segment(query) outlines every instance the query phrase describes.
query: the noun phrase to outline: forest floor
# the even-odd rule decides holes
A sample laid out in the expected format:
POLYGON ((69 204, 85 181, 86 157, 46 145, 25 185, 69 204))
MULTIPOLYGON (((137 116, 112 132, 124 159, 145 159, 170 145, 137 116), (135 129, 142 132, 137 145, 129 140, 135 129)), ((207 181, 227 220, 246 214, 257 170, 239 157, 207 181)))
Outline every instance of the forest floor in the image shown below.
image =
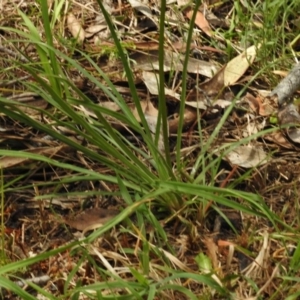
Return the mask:
POLYGON ((80 299, 299 299, 299 187, 300 173, 298 126, 281 128, 288 123, 299 123, 297 91, 290 98, 292 111, 285 111, 270 94, 297 62, 299 19, 295 12, 299 11, 300 4, 280 3, 284 1, 204 1, 195 9, 196 4, 180 0, 164 2, 129 0, 121 1, 106 0, 101 2, 108 14, 103 14, 97 1, 47 1, 48 8, 42 1, 5 1, 0 4, 0 148, 2 223, 0 283, 2 299, 80 299), (162 130, 157 132, 158 121, 163 115, 162 130))

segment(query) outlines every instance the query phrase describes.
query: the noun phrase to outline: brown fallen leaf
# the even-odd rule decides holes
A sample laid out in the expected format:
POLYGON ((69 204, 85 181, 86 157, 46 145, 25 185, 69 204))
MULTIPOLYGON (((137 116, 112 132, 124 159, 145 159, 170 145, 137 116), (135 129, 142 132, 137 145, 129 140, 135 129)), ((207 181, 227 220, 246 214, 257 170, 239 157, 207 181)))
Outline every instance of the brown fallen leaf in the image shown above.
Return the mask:
MULTIPOLYGON (((183 126, 184 128, 191 125, 196 121, 198 116, 197 111, 196 109, 190 107, 186 107, 184 113, 183 117, 184 121, 183 122, 183 126)), ((179 115, 177 114, 173 116, 173 118, 168 120, 169 126, 169 133, 176 133, 178 129, 179 119, 179 115)))
MULTIPOLYGON (((210 37, 213 36, 213 32, 210 26, 203 13, 199 11, 198 11, 196 16, 195 23, 204 33, 210 37)), ((187 19, 191 19, 193 15, 193 11, 194 10, 190 9, 185 12, 187 19)))
MULTIPOLYGON (((59 146, 57 147, 41 147, 23 151, 27 153, 42 155, 48 157, 52 157, 62 150, 65 150, 69 148, 69 146, 59 146)), ((27 157, 20 157, 8 156, 4 156, 0 158, 0 168, 6 169, 4 168, 14 167, 18 165, 26 163, 31 161, 31 159, 27 157)))
POLYGON ((264 139, 270 142, 274 143, 279 146, 285 149, 291 149, 296 150, 296 147, 292 144, 291 143, 287 138, 282 131, 279 131, 275 132, 268 134, 264 136, 264 139))
POLYGON ((101 25, 95 24, 97 25, 92 25, 87 28, 86 28, 85 32, 85 36, 86 38, 90 38, 101 31, 105 30, 107 27, 107 25, 101 25))
POLYGON ((276 109, 271 105, 268 98, 265 98, 259 95, 256 96, 256 97, 249 93, 247 93, 242 99, 242 101, 248 103, 251 109, 255 114, 259 114, 261 116, 269 116, 274 113, 276 109))
POLYGON ((213 238, 207 237, 203 239, 203 241, 207 249, 207 255, 211 260, 214 271, 215 270, 221 269, 219 268, 218 251, 218 247, 214 241, 213 238))
POLYGON ((225 65, 209 80, 200 84, 199 87, 201 90, 205 91, 208 96, 211 96, 220 94, 223 88, 227 87, 236 83, 246 71, 250 65, 254 60, 256 56, 256 50, 261 46, 259 45, 257 46, 252 46, 247 49, 242 53, 233 59, 225 65))
POLYGON ((240 54, 231 60, 226 66, 224 70, 224 86, 229 86, 237 82, 240 78, 246 71, 248 68, 253 62, 256 56, 256 50, 260 48, 260 44, 256 46, 254 45, 248 48, 240 54))
POLYGON ((244 96, 243 100, 248 103, 250 107, 253 112, 258 113, 261 108, 262 110, 262 104, 256 97, 255 98, 252 94, 248 93, 244 96))
MULTIPOLYGON (((226 65, 225 65, 210 79, 209 80, 202 83, 199 86, 200 89, 206 92, 207 96, 213 96, 217 95, 221 93, 223 88, 224 88, 224 77, 225 69, 226 65)), ((196 90, 195 91, 193 94, 189 95, 188 100, 192 100, 196 94, 200 93, 196 90)))
MULTIPOLYGON (((135 53, 130 57, 136 62, 135 66, 134 66, 136 70, 150 71, 159 70, 159 54, 157 50, 153 50, 146 53, 135 53)), ((200 60, 190 57, 188 61, 187 70, 188 73, 199 74, 209 78, 213 77, 218 71, 218 67, 214 63, 200 60)), ((164 55, 164 71, 166 72, 171 70, 182 71, 183 67, 184 56, 179 53, 172 52, 174 51, 165 50, 164 55)))
MULTIPOLYGON (((145 84, 147 87, 151 95, 159 95, 159 75, 153 72, 143 71, 142 75, 142 79, 145 84)), ((179 94, 172 90, 168 88, 165 88, 165 95, 168 95, 178 100, 180 100, 180 94, 179 94)))
POLYGON ((69 13, 67 17, 67 25, 69 30, 74 38, 76 38, 79 43, 81 43, 84 41, 85 37, 85 32, 77 18, 71 13, 69 13))

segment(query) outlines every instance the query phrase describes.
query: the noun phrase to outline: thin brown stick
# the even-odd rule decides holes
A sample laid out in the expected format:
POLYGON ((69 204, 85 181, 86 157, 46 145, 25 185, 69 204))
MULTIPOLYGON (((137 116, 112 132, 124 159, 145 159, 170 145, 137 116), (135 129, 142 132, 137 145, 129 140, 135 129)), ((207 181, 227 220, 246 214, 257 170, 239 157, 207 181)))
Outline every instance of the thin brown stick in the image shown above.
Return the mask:
POLYGON ((3 52, 15 58, 16 59, 17 59, 24 63, 28 63, 29 61, 26 57, 22 55, 17 52, 11 50, 1 45, 0 46, 0 52, 3 52))

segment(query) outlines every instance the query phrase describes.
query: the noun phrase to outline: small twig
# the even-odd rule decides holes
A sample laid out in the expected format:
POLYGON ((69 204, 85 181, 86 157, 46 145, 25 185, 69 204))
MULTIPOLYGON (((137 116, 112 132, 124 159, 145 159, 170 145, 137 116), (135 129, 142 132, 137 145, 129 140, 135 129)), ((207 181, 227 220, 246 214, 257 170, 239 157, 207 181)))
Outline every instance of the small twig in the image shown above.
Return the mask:
POLYGON ((14 51, 2 46, 1 44, 0 47, 0 52, 3 52, 13 57, 18 59, 22 62, 24 63, 28 63, 29 61, 26 57, 14 51))
POLYGON ((272 281, 277 274, 278 276, 278 272, 280 264, 277 264, 275 268, 274 268, 272 273, 270 277, 260 289, 257 293, 256 296, 257 298, 265 291, 272 281))
POLYGON ((15 282, 18 286, 23 287, 28 283, 26 282, 31 282, 37 285, 42 286, 50 280, 50 277, 47 275, 43 275, 41 276, 27 279, 23 279, 15 282))
POLYGON ((25 75, 27 76, 20 77, 20 78, 4 82, 0 82, 0 87, 7 87, 12 85, 21 81, 25 81, 31 77, 31 75, 25 75))
POLYGON ((33 97, 38 97, 39 95, 35 93, 31 92, 23 92, 25 93, 17 94, 6 98, 10 100, 15 100, 21 102, 25 102, 29 100, 33 100, 35 98, 33 97))

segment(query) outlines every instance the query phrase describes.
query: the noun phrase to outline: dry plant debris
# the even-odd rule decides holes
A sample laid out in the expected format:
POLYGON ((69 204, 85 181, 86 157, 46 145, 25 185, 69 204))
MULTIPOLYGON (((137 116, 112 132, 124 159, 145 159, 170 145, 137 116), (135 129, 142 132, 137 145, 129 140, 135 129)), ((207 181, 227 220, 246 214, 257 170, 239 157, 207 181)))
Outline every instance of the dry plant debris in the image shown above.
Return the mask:
MULTIPOLYGON (((234 1, 205 1, 197 12, 189 59, 187 63, 188 82, 183 124, 182 157, 189 157, 190 165, 195 161, 199 148, 198 122, 200 118, 203 145, 208 140, 228 107, 233 108, 208 152, 223 158, 215 182, 224 188, 239 178, 247 178, 237 183, 235 188, 260 194, 272 211, 281 216, 283 223, 294 224, 299 193, 299 129, 300 117, 296 105, 287 102, 299 88, 299 63, 273 91, 268 78, 261 82, 249 80, 255 75, 253 65, 262 46, 259 40, 245 48, 234 44, 235 56, 228 59, 226 52, 226 40, 216 32, 220 29, 228 30, 234 1), (256 136, 225 154, 225 150, 233 143, 254 135, 256 136), (278 121, 283 128, 275 128, 269 120, 278 112, 278 121), (253 167, 249 177, 242 177, 253 167), (259 134, 265 129, 273 129, 265 133, 259 134), (246 86, 243 95, 238 94, 246 86)), ((0 156, 0 166, 4 173, 1 183, 11 182, 12 186, 5 193, 5 230, 7 241, 6 254, 12 262, 50 250, 73 240, 77 230, 80 237, 110 221, 125 204, 114 192, 119 188, 117 184, 108 185, 104 182, 79 182, 60 183, 61 178, 72 177, 72 171, 66 172, 58 166, 50 166, 46 161, 35 162, 33 154, 109 174, 110 170, 44 133, 29 127, 8 117, 4 105, 0 109, 0 149, 22 150, 29 155, 20 157, 0 156), (103 198, 97 192, 104 189, 109 196, 103 198)), ((283 240, 289 238, 295 245, 300 236, 296 234, 272 241, 273 227, 264 222, 239 213, 220 208, 224 218, 216 217, 213 212, 208 214, 208 220, 202 222, 189 216, 184 217, 192 222, 189 230, 197 233, 190 234, 184 225, 163 225, 168 239, 176 250, 175 254, 163 248, 158 248, 177 269, 192 272, 199 269, 193 257, 204 252, 211 263, 205 266, 204 273, 214 272, 213 278, 221 286, 225 286, 240 299, 267 299, 276 291, 281 271, 278 266, 290 260, 283 240), (237 227, 237 235, 227 226, 226 218, 237 227), (250 280, 256 284, 258 291, 250 284, 250 280), (236 275, 231 281, 225 276, 236 275)), ((63 53, 72 56, 85 69, 97 78, 97 70, 75 48, 88 55, 103 71, 126 101, 137 122, 141 121, 134 104, 121 60, 104 17, 96 1, 62 1, 59 15, 54 15, 58 2, 48 1, 49 10, 55 30, 53 34, 54 46, 63 53)), ((157 107, 159 92, 159 50, 158 36, 160 7, 156 1, 116 1, 104 0, 103 4, 113 21, 122 45, 131 64, 142 110, 154 136, 159 113, 157 107)), ((0 94, 38 123, 52 124, 51 118, 43 110, 55 115, 55 108, 37 94, 27 92, 28 86, 35 83, 35 78, 22 65, 38 61, 35 47, 21 39, 18 32, 29 32, 19 13, 26 14, 39 32, 41 40, 46 41, 38 1, 1 1, 0 12, 5 18, 0 18, 0 25, 16 30, 0 30, 0 66, 4 70, 0 72, 0 94)), ((71 255, 68 251, 33 265, 21 276, 43 287, 56 296, 63 295, 67 276, 80 263, 75 276, 69 284, 70 289, 80 280, 83 285, 104 280, 93 268, 99 263, 115 276, 133 280, 129 267, 139 266, 140 241, 143 235, 137 228, 134 236, 116 228, 86 247, 97 263, 81 260, 81 252, 71 255), (124 248, 134 249, 130 255, 119 250, 124 248)), ((193 7, 189 1, 170 1, 166 13, 166 36, 163 68, 166 76, 164 91, 166 96, 170 142, 176 139, 186 44, 184 36, 188 29, 188 22, 193 16, 193 7)), ((73 84, 96 104, 114 113, 121 113, 121 109, 77 69, 68 66, 64 59, 60 58, 61 64, 73 84)), ((57 132, 96 150, 88 142, 81 139, 75 127, 73 131, 58 123, 52 126, 57 132)), ((89 120, 97 119, 97 113, 88 107, 76 103, 73 107, 89 120)), ((132 132, 109 112, 105 118, 116 130, 132 132)), ((190 280, 182 283, 197 295, 204 293, 202 285, 190 280)), ((149 277, 158 281, 164 278, 165 272, 155 268, 149 272, 149 277)), ((182 294, 175 295, 166 291, 162 299, 185 299, 182 294)), ((165 151, 161 133, 159 134, 158 149, 162 155, 165 151)), ((11 291, 3 291, 3 298, 14 299, 11 291)), ((147 234, 151 237, 156 228, 146 228, 147 234)), ((125 290, 116 288, 112 291, 121 295, 125 290)), ((137 147, 143 147, 142 142, 137 138, 137 147)), ((155 247, 154 242, 149 242, 149 247, 155 247)), ((24 288, 24 282, 15 281, 24 288)), ((210 211, 211 203, 204 210, 210 211)))

